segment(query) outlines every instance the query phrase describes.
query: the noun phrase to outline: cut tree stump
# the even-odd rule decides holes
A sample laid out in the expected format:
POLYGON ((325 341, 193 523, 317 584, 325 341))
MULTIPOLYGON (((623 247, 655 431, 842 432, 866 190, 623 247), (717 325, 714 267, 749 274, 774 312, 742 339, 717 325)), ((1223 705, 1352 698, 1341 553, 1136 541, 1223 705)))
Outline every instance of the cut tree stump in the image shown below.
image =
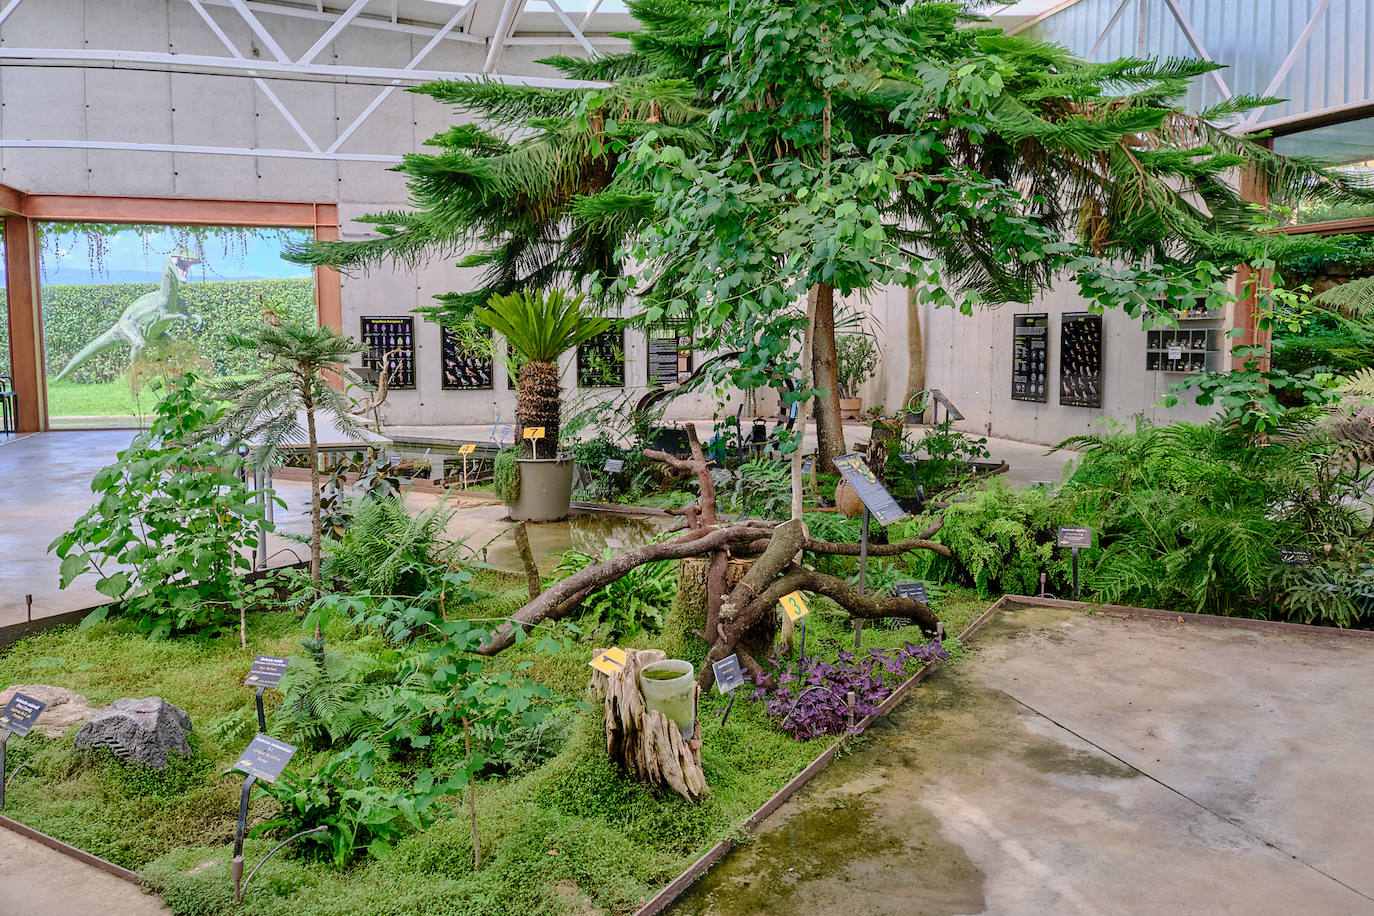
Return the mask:
MULTIPOLYGON (((665 786, 690 801, 697 801, 709 791, 701 764, 702 732, 699 714, 696 719, 695 733, 691 739, 684 739, 675 723, 660 713, 648 709, 639 684, 639 674, 647 665, 666 659, 666 653, 658 649, 643 650, 627 649, 625 669, 609 676, 594 670, 591 685, 592 696, 604 704, 604 728, 609 756, 635 779, 651 785, 665 786)), ((694 708, 699 704, 700 687, 694 687, 694 708)), ((596 649, 597 657, 605 650, 596 649)))

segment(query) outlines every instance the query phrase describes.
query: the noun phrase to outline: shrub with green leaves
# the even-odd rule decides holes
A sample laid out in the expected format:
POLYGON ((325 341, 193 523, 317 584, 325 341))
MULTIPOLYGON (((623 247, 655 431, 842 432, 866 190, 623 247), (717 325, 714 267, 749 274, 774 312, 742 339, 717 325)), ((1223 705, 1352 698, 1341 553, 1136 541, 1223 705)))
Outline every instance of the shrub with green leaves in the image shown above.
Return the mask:
POLYGON ((439 504, 412 515, 399 496, 368 497, 359 495, 350 505, 351 520, 340 538, 323 542, 324 556, 322 567, 323 575, 343 591, 415 597, 423 593, 450 564, 457 545, 442 538, 452 514, 439 504))
POLYGON ((196 390, 194 376, 176 377, 155 409, 153 425, 117 456, 116 461, 97 473, 90 486, 99 501, 48 547, 61 558, 61 587, 66 588, 80 575, 95 570, 97 590, 115 602, 92 612, 85 620, 88 625, 113 614, 137 617, 141 629, 158 638, 183 630, 222 624, 241 614, 252 595, 243 575, 252 568, 248 552, 256 543, 259 526, 270 529, 261 503, 240 477, 243 458, 200 435, 218 416, 219 411, 196 390))
MULTIPOLYGON (((658 631, 662 629, 667 612, 671 609, 676 591, 677 561, 665 560, 641 565, 593 592, 582 603, 582 619, 592 622, 603 636, 614 639, 631 637, 644 630, 658 631)), ((559 581, 597 562, 597 558, 577 550, 568 550, 561 555, 561 561, 554 571, 552 581, 559 581)), ((603 559, 608 560, 614 556, 612 549, 606 548, 603 559)))

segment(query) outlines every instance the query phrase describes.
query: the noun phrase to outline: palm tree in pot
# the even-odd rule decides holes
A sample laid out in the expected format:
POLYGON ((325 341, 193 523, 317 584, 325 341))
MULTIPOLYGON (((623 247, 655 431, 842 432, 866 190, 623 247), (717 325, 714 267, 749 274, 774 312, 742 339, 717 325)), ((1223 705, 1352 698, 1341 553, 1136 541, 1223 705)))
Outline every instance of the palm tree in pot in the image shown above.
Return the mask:
POLYGON ((472 316, 478 323, 491 328, 506 338, 511 366, 518 366, 516 413, 517 433, 531 427, 544 429, 544 439, 522 439, 519 480, 503 494, 513 518, 541 521, 566 517, 573 469, 571 459, 556 458, 561 420, 561 393, 558 362, 560 355, 617 326, 617 321, 593 314, 585 306, 584 296, 572 296, 560 290, 536 290, 494 296, 472 316))

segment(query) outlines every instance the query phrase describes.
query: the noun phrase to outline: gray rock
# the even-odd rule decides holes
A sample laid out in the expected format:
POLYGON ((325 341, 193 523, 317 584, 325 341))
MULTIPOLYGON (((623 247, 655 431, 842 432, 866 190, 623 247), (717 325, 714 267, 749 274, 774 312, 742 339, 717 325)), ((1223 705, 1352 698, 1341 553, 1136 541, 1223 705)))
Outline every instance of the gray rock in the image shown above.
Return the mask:
POLYGON ((159 770, 166 767, 172 754, 188 758, 192 753, 188 738, 192 728, 190 717, 186 712, 158 697, 139 699, 122 698, 105 707, 78 732, 74 744, 77 749, 108 748, 125 762, 147 766, 159 770))
POLYGON ((51 738, 61 737, 72 725, 83 725, 96 715, 98 710, 91 706, 86 697, 66 688, 37 684, 31 685, 19 685, 0 691, 0 708, 8 703, 15 692, 47 704, 32 731, 51 738))

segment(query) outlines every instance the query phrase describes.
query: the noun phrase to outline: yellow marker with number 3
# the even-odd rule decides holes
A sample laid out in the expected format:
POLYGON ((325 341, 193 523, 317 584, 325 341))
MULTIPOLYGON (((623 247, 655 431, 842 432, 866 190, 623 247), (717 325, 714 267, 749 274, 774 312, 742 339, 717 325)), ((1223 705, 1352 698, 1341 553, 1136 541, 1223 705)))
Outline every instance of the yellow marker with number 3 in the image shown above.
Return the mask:
POLYGON ((795 591, 782 597, 779 602, 790 620, 795 622, 808 615, 809 611, 800 591, 795 591))

